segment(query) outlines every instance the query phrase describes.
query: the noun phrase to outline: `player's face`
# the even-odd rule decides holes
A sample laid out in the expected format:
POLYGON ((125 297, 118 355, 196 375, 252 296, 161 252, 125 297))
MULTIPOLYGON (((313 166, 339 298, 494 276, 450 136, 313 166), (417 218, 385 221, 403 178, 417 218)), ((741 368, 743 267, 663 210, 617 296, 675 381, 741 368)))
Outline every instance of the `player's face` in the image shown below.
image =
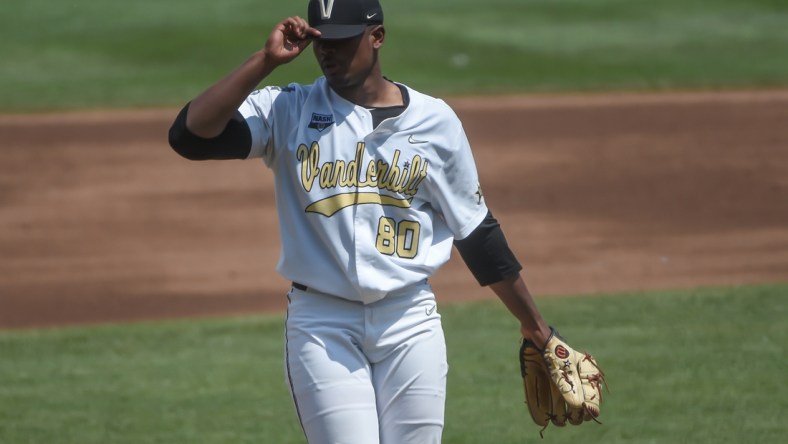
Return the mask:
POLYGON ((338 92, 362 86, 373 71, 377 62, 377 49, 382 41, 381 26, 368 27, 366 31, 359 36, 347 39, 331 40, 317 40, 313 42, 315 55, 319 65, 330 86, 338 92))

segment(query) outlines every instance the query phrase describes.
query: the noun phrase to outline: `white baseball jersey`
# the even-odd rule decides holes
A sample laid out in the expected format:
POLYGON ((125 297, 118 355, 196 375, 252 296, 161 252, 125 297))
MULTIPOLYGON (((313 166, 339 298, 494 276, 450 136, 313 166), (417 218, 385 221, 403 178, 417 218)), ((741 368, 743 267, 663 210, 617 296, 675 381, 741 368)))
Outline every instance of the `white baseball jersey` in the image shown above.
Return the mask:
POLYGON ((371 112, 336 95, 322 76, 312 85, 292 84, 284 88, 269 87, 253 92, 239 109, 251 129, 252 147, 249 157, 261 157, 275 175, 276 197, 282 245, 277 271, 286 278, 322 292, 347 299, 369 303, 382 299, 388 293, 425 280, 449 259, 454 239, 463 239, 479 225, 487 213, 470 147, 460 121, 448 105, 442 101, 409 89, 410 103, 401 115, 385 120, 374 129, 371 112))

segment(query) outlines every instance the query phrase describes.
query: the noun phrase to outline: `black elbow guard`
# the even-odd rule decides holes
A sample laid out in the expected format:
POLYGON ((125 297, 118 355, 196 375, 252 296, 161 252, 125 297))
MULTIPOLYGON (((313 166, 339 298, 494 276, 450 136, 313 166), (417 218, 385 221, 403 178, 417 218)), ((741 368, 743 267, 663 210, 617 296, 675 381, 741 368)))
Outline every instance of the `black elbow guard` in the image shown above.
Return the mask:
POLYGON ((186 121, 189 105, 188 103, 179 113, 169 130, 169 143, 173 150, 181 156, 190 160, 231 159, 244 159, 248 156, 251 149, 251 132, 248 125, 239 112, 230 121, 224 131, 217 137, 208 139, 200 137, 192 133, 186 125, 186 121))
POLYGON ((502 230, 496 219, 489 212, 481 224, 465 239, 455 241, 454 243, 462 258, 480 285, 484 286, 492 284, 514 276, 521 271, 522 267, 509 247, 502 230))

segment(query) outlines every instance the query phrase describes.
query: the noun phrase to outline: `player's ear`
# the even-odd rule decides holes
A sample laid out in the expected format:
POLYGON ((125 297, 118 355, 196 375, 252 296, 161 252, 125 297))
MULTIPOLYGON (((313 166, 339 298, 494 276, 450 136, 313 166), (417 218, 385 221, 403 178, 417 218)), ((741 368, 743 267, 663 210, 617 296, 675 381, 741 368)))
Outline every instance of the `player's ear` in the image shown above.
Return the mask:
POLYGON ((370 31, 370 35, 372 43, 373 49, 378 49, 382 46, 385 39, 385 29, 383 25, 374 25, 370 31))

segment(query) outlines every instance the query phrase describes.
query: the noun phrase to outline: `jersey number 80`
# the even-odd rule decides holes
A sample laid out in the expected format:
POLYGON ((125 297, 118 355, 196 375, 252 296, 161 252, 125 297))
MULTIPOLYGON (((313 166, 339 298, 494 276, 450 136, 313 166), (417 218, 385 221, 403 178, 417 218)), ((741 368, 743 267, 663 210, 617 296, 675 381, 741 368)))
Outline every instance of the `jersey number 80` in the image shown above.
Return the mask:
POLYGON ((378 226, 376 244, 377 249, 381 254, 392 255, 396 254, 399 258, 412 259, 418 254, 418 246, 420 230, 419 222, 403 220, 398 223, 393 219, 388 217, 381 217, 378 226))

